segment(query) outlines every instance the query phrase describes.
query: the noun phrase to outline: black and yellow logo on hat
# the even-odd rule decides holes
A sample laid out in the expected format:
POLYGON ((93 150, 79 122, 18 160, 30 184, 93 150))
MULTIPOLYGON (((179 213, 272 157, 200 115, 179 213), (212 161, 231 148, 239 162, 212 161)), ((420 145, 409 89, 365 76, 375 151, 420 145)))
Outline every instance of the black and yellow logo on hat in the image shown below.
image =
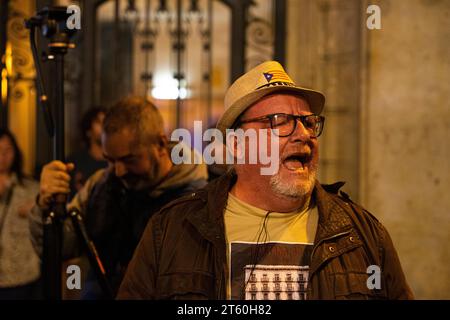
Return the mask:
POLYGON ((268 83, 277 82, 282 82, 294 84, 291 78, 282 70, 270 70, 272 71, 264 72, 263 74, 268 83))
POLYGON ((267 83, 262 85, 255 89, 260 89, 268 87, 277 86, 285 86, 294 87, 295 85, 291 78, 283 71, 278 70, 274 70, 272 71, 264 72, 263 75, 267 82, 267 83))

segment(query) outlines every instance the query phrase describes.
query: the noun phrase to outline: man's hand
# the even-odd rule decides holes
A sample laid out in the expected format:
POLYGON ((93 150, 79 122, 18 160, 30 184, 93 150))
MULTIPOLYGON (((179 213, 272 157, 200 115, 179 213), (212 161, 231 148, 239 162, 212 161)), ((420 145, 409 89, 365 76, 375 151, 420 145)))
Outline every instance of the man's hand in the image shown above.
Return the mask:
POLYGON ((66 194, 70 193, 70 177, 69 173, 74 169, 74 163, 65 164, 61 161, 55 160, 44 166, 41 174, 40 187, 40 191, 39 195, 38 204, 41 209, 48 209, 52 200, 54 195, 59 194, 66 194))

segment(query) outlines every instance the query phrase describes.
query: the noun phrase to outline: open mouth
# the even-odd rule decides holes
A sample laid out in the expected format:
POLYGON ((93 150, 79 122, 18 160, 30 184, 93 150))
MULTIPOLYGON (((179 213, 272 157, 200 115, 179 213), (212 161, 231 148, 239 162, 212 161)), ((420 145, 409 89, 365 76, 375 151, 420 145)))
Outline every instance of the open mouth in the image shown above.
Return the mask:
POLYGON ((312 155, 310 154, 302 154, 298 153, 300 154, 293 154, 288 156, 283 160, 283 164, 287 169, 295 171, 304 170, 308 167, 307 166, 311 160, 312 155))

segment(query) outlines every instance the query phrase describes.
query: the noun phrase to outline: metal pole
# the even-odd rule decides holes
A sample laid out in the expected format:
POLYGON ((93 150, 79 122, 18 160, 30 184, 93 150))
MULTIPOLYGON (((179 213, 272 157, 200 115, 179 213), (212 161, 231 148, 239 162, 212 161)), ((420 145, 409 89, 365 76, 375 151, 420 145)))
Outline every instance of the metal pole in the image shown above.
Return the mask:
POLYGON ((95 62, 96 52, 96 36, 97 32, 96 17, 96 3, 91 0, 85 0, 83 3, 84 7, 83 16, 83 26, 82 31, 83 43, 81 47, 83 51, 82 54, 83 67, 82 78, 82 82, 80 86, 80 93, 81 107, 83 112, 98 102, 96 98, 98 95, 98 90, 99 86, 95 78, 96 73, 99 69, 95 62))
MULTIPOLYGON (((150 10, 151 6, 151 0, 147 0, 146 2, 145 11, 145 21, 144 34, 145 40, 143 41, 147 41, 151 38, 150 31, 150 24, 151 14, 150 10)), ((149 71, 149 52, 150 48, 147 48, 145 52, 144 59, 144 73, 147 77, 147 75, 149 71)), ((150 83, 149 79, 145 78, 144 81, 144 96, 148 96, 149 95, 150 87, 150 83)))
MULTIPOLYGON (((45 245, 44 250, 48 250, 47 259, 44 260, 47 265, 43 268, 46 272, 46 297, 53 300, 61 300, 62 296, 62 273, 61 269, 62 253, 63 233, 62 228, 65 210, 66 199, 65 195, 58 195, 55 205, 49 215, 45 218, 44 227, 44 239, 45 245)), ((55 134, 53 138, 54 147, 53 154, 54 159, 65 162, 64 126, 64 52, 54 54, 55 73, 56 77, 55 86, 54 112, 55 118, 55 134)))
POLYGON ((234 81, 242 75, 245 71, 246 53, 246 32, 248 8, 254 2, 251 0, 220 0, 224 3, 229 6, 232 12, 231 23, 230 27, 231 37, 230 58, 231 56, 230 79, 230 83, 234 81))
POLYGON ((213 4, 213 0, 209 0, 208 3, 208 27, 209 37, 208 42, 209 40, 208 63, 208 72, 209 74, 207 92, 207 123, 208 127, 213 124, 212 123, 212 80, 213 82, 212 75, 212 36, 213 34, 212 30, 213 26, 212 22, 213 20, 213 9, 212 11, 213 4))
POLYGON ((63 162, 65 161, 65 141, 64 122, 65 118, 64 101, 64 58, 62 54, 56 54, 54 58, 55 59, 56 75, 56 79, 58 79, 56 83, 55 98, 55 118, 56 122, 54 142, 54 159, 59 160, 63 162))
POLYGON ((49 300, 61 300, 62 295, 61 292, 62 287, 61 286, 62 277, 61 268, 61 261, 59 258, 61 255, 62 225, 60 220, 56 216, 54 212, 51 212, 44 220, 43 256, 43 274, 44 284, 45 298, 49 300))
MULTIPOLYGON (((114 39, 113 52, 114 52, 113 61, 113 65, 118 75, 122 74, 121 58, 122 58, 121 54, 120 43, 120 5, 119 0, 115 0, 114 15, 114 30, 113 28, 114 36, 113 34, 114 39)), ((120 86, 122 83, 122 77, 118 76, 119 77, 115 77, 113 86, 114 90, 113 95, 113 101, 118 97, 118 93, 121 92, 120 86)))
POLYGON ((180 121, 181 115, 181 100, 180 96, 181 82, 181 65, 182 43, 182 38, 181 40, 182 34, 181 15, 182 13, 181 0, 177 0, 177 44, 176 48, 177 66, 178 93, 176 108, 176 128, 180 128, 181 120, 180 121))
POLYGON ((286 0, 273 0, 273 5, 275 8, 274 12, 275 12, 274 22, 275 28, 275 33, 274 54, 274 59, 281 63, 283 65, 285 65, 286 55, 286 0))

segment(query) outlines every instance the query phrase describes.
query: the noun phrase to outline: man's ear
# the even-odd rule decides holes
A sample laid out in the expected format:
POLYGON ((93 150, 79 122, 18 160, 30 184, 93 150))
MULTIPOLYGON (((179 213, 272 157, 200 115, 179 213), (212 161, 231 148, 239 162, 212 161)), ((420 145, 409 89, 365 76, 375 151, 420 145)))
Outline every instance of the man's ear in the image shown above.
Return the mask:
POLYGON ((158 151, 161 152, 167 152, 168 142, 167 136, 164 134, 160 134, 157 138, 158 151))

